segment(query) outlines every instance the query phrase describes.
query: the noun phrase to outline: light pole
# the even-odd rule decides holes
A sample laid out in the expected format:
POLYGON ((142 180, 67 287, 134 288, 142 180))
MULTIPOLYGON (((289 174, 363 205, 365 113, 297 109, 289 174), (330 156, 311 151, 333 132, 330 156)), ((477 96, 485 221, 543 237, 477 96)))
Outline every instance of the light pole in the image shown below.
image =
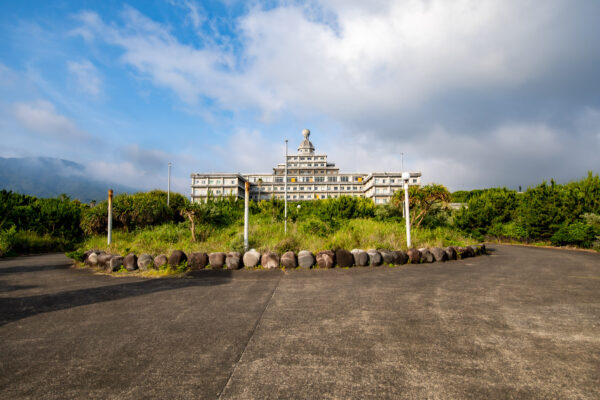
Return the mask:
POLYGON ((108 235, 107 240, 109 246, 112 242, 112 210, 113 190, 109 188, 108 193, 108 235))
POLYGON ((247 251, 249 246, 248 241, 248 236, 249 214, 249 188, 250 184, 247 180, 245 183, 245 189, 244 212, 244 250, 247 251))
POLYGON ((402 151, 401 156, 401 164, 402 174, 404 171, 404 167, 403 162, 404 154, 402 151))
POLYGON ((288 141, 286 138, 285 143, 285 163, 284 184, 284 233, 287 234, 287 183, 288 161, 288 141))
POLYGON ((410 173, 406 172, 402 172, 402 176, 404 185, 405 197, 405 215, 406 227, 407 245, 407 249, 411 249, 410 221, 409 205, 408 190, 408 184, 410 177, 410 173))
POLYGON ((170 161, 168 164, 168 183, 167 200, 167 206, 169 206, 170 202, 170 189, 171 171, 171 167, 172 165, 170 161))

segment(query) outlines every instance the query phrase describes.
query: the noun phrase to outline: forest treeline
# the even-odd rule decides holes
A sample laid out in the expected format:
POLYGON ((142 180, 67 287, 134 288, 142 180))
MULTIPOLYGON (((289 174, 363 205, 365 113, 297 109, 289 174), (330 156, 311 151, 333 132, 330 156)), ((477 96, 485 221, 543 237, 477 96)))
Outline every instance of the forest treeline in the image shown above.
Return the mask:
MULTIPOLYGON (((455 229, 480 240, 507 240, 525 242, 548 242, 554 245, 574 245, 587 248, 594 247, 600 249, 600 177, 590 172, 584 179, 563 184, 546 182, 522 192, 501 188, 456 192, 451 194, 444 186, 434 184, 409 188, 410 216, 414 229, 444 227, 455 229), (454 210, 447 206, 452 202, 464 203, 464 207, 454 210)), ((23 253, 66 249, 74 247, 86 237, 106 233, 107 215, 107 200, 91 205, 82 203, 65 195, 55 198, 43 199, 2 190, 0 194, 0 254, 23 253)), ((113 225, 115 229, 131 231, 164 224, 184 225, 190 229, 195 240, 202 240, 214 230, 234 224, 243 224, 243 202, 234 198, 210 199, 205 203, 192 203, 183 195, 172 193, 167 207, 167 192, 155 190, 143 193, 116 195, 113 202, 113 225)), ((363 218, 402 223, 404 194, 400 191, 395 193, 390 204, 376 205, 369 199, 350 197, 289 203, 288 217, 291 222, 299 221, 299 232, 327 235, 352 219, 363 218)), ((272 222, 282 222, 284 217, 284 202, 274 199, 268 201, 250 202, 250 212, 272 222)))

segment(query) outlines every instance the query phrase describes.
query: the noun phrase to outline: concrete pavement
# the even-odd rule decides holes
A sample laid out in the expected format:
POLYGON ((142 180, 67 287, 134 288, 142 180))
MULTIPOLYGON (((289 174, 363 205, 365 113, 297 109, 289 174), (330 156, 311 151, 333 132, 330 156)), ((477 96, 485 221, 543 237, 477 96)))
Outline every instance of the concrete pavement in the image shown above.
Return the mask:
POLYGON ((58 254, 0 260, 0 398, 222 398, 226 399, 345 398, 600 398, 600 255, 582 252, 492 245, 492 255, 450 262, 421 265, 305 271, 201 271, 187 278, 148 279, 94 275, 91 271, 69 268, 69 260, 58 254))

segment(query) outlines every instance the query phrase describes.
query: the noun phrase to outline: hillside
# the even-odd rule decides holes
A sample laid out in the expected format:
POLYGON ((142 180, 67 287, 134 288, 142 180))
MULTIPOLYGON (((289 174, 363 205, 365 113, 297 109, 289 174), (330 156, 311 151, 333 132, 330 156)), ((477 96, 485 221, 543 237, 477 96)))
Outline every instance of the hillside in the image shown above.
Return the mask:
POLYGON ((87 176, 84 165, 62 159, 43 157, 11 158, 0 158, 0 189, 4 189, 43 198, 54 197, 64 193, 75 199, 88 203, 93 200, 101 200, 106 198, 108 189, 112 188, 116 193, 133 193, 140 190, 122 185, 91 179, 87 176))

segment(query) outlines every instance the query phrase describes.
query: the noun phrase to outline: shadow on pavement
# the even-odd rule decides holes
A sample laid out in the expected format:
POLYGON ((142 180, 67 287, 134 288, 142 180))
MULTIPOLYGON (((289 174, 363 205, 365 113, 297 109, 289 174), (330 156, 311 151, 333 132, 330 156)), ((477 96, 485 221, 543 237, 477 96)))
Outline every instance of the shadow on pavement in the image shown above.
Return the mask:
POLYGON ((0 268, 0 276, 3 274, 20 273, 35 272, 55 270, 66 269, 72 268, 70 264, 60 263, 62 264, 51 265, 37 266, 33 265, 27 266, 20 266, 0 268))
POLYGON ((173 278, 151 279, 133 282, 67 291, 51 294, 47 294, 25 297, 10 297, 0 298, 0 326, 15 321, 35 315, 43 313, 61 310, 103 302, 144 295, 152 293, 201 286, 214 286, 228 283, 231 279, 231 271, 224 270, 214 274, 205 274, 204 279, 194 278, 173 278))

